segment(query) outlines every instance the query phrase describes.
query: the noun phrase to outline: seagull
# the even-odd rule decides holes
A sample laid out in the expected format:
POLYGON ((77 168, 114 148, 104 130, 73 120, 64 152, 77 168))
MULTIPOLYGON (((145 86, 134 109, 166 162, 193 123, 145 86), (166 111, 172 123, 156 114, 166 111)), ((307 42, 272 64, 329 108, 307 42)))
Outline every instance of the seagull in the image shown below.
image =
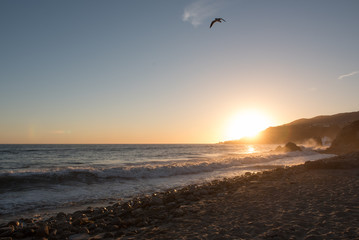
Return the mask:
POLYGON ((227 22, 222 18, 216 18, 211 22, 210 27, 211 28, 215 22, 219 22, 222 23, 222 21, 227 22))

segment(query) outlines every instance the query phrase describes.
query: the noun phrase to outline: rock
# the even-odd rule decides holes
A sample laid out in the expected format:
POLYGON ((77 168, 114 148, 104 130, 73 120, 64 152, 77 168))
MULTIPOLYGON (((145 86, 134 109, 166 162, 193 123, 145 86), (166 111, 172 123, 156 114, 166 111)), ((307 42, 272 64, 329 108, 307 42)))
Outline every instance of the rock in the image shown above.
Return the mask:
POLYGON ((72 218, 75 219, 86 217, 87 217, 86 214, 85 214, 81 211, 77 211, 72 214, 72 218))
POLYGON ((42 223, 38 225, 37 226, 36 235, 39 237, 44 237, 49 236, 49 228, 47 224, 46 223, 42 223))
POLYGON ((116 232, 115 232, 114 236, 115 238, 119 238, 123 236, 124 234, 124 232, 120 230, 116 232))
POLYGON ((93 230, 97 228, 99 226, 95 223, 91 223, 93 224, 89 224, 88 227, 89 230, 93 230))
POLYGON ((294 143, 293 142, 289 142, 283 147, 279 146, 274 150, 277 152, 283 152, 288 153, 286 152, 302 151, 302 149, 294 143))
POLYGON ((66 219, 67 215, 63 212, 59 212, 56 216, 56 219, 66 219))
POLYGON ((302 151, 302 149, 294 143, 293 142, 289 142, 285 145, 284 149, 285 147, 286 152, 301 151, 302 151))
POLYGON ((114 238, 114 234, 110 232, 108 232, 104 234, 103 238, 109 238, 113 239, 114 238))
POLYGON ((65 230, 69 230, 72 226, 73 225, 66 221, 62 222, 58 222, 57 225, 58 230, 64 231, 65 230))
POLYGON ((96 220, 105 218, 107 215, 102 213, 95 213, 90 219, 90 221, 96 221, 96 220))
POLYGON ((185 213, 183 209, 179 208, 180 209, 175 209, 173 212, 174 216, 179 217, 184 215, 185 213))
POLYGON ((93 221, 88 221, 90 220, 86 217, 83 217, 79 218, 73 221, 73 225, 76 226, 78 226, 86 224, 93 223, 93 221))
POLYGON ((21 231, 27 236, 33 236, 35 234, 35 230, 31 228, 26 228, 21 231))
POLYGON ((113 232, 118 230, 121 228, 117 225, 114 225, 110 224, 106 226, 106 230, 109 231, 113 232))
POLYGON ((86 233, 79 233, 81 234, 77 234, 71 235, 69 236, 69 240, 88 240, 90 237, 90 235, 86 233))
POLYGON ((8 226, 12 226, 16 228, 17 227, 21 224, 17 221, 12 221, 8 223, 8 226))
POLYGON ((67 239, 68 237, 69 236, 73 234, 71 231, 67 230, 64 231, 59 234, 57 235, 59 235, 58 239, 67 239))
POLYGON ((3 234, 3 233, 10 232, 10 233, 14 232, 14 228, 11 224, 10 226, 0 228, 0 236, 4 235, 3 234))
POLYGON ((16 238, 24 238, 25 236, 26 235, 22 232, 16 231, 18 232, 16 232, 12 235, 16 238))
POLYGON ((91 237, 91 240, 99 240, 104 239, 104 235, 106 234, 102 233, 101 234, 97 234, 97 235, 91 237))
POLYGON ((92 232, 97 233, 101 233, 105 230, 101 227, 98 227, 92 232))
POLYGON ((309 235, 307 236, 306 236, 305 240, 321 240, 324 238, 322 236, 318 235, 309 235))
POLYGON ((85 214, 90 214, 94 212, 94 208, 92 207, 88 207, 87 209, 83 211, 85 214))
POLYGON ((184 198, 181 198, 177 199, 178 204, 179 203, 182 203, 186 201, 184 198))
POLYGON ((202 189, 198 191, 201 196, 208 195, 209 194, 207 190, 203 189, 202 189))
POLYGON ((144 213, 143 209, 139 208, 134 210, 133 209, 132 214, 137 217, 138 216, 140 216, 144 214, 144 213))
POLYGON ((88 228, 84 227, 82 227, 79 229, 79 233, 84 233, 89 234, 89 232, 90 232, 88 228))
POLYGON ((359 151, 359 120, 350 124, 342 129, 334 140, 331 145, 326 151, 326 152, 330 153, 339 154, 343 154, 351 152, 359 151))
POLYGON ((15 229, 13 225, 8 225, 10 226, 0 228, 0 238, 6 237, 10 237, 13 233, 15 229))
POLYGON ((163 200, 161 198, 157 197, 152 197, 151 202, 150 200, 150 205, 162 205, 163 204, 163 200))
POLYGON ((172 209, 177 207, 177 203, 175 202, 170 202, 166 204, 166 206, 168 209, 172 209))
POLYGON ((51 229, 50 232, 50 236, 56 236, 57 234, 57 229, 51 229))

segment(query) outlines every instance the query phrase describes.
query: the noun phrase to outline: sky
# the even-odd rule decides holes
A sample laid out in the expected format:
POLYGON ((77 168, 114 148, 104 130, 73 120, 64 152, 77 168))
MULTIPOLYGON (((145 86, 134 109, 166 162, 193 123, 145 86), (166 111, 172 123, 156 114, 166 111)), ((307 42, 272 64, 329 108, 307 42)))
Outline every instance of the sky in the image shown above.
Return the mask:
POLYGON ((266 118, 269 126, 281 125, 299 119, 359 110, 359 0, 308 0, 298 1, 276 0, 209 0, 179 1, 157 0, 107 1, 77 0, 47 1, 1 0, 0 8, 0 143, 214 143, 229 139, 228 128, 241 112, 256 111, 266 118), (225 18, 226 22, 209 25, 215 17, 225 18))

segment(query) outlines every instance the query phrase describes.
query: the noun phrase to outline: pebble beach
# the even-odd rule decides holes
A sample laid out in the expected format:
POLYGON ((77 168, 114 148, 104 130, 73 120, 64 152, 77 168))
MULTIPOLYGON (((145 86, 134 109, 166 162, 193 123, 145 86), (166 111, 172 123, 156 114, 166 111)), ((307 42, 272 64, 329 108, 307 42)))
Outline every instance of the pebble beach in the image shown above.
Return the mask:
POLYGON ((257 173, 248 173, 242 176, 213 181, 197 185, 191 185, 178 189, 170 189, 166 191, 137 197, 125 202, 119 202, 107 207, 90 207, 86 209, 68 214, 60 212, 48 219, 19 219, 0 226, 0 240, 27 239, 69 239, 73 240, 94 239, 306 239, 359 239, 359 152, 321 160, 307 162, 301 165, 276 169, 257 173))

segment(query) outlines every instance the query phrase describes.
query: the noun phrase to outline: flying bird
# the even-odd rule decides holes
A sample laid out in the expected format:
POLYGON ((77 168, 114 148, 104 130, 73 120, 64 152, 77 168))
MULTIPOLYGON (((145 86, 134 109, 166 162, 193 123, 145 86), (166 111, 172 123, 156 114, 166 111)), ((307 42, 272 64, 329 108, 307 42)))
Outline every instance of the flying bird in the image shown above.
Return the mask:
POLYGON ((226 22, 223 18, 216 18, 211 22, 210 27, 211 28, 215 22, 217 22, 221 23, 223 22, 221 21, 226 22))

